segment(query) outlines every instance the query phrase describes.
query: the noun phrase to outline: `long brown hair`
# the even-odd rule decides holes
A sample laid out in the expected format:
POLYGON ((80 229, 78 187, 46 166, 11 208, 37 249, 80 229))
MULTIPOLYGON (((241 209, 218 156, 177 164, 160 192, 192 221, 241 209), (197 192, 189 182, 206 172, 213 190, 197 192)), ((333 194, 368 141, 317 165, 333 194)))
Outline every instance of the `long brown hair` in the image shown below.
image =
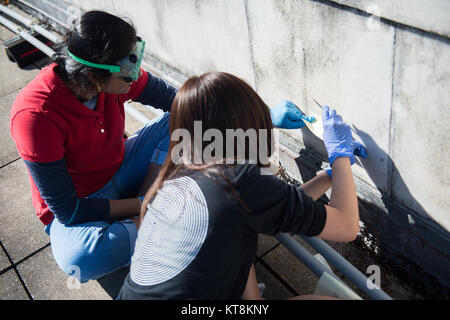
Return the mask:
MULTIPOLYGON (((188 131, 193 140, 194 134, 194 121, 201 121, 202 127, 202 135, 209 129, 218 129, 225 138, 227 129, 241 129, 245 131, 249 129, 259 130, 263 129, 267 131, 267 138, 264 142, 257 136, 258 149, 262 146, 269 157, 272 152, 273 144, 272 123, 269 108, 254 90, 244 81, 233 75, 222 72, 210 72, 199 76, 189 78, 178 91, 171 107, 170 122, 170 130, 171 138, 173 132, 178 129, 184 129, 188 131)), ((147 210, 147 205, 154 197, 165 181, 173 177, 183 168, 190 170, 204 170, 221 163, 230 163, 228 159, 224 159, 227 151, 223 150, 224 160, 213 163, 206 162, 193 164, 189 162, 174 163, 171 156, 175 146, 180 142, 171 140, 167 157, 156 179, 145 196, 141 209, 141 221, 147 210)), ((202 141, 201 150, 192 150, 192 157, 195 152, 202 152, 209 142, 202 141)), ((249 157, 249 142, 245 147, 245 158, 249 157)), ((256 163, 260 166, 266 165, 261 162, 259 150, 256 163)), ((195 146, 194 141, 189 142, 195 146)))

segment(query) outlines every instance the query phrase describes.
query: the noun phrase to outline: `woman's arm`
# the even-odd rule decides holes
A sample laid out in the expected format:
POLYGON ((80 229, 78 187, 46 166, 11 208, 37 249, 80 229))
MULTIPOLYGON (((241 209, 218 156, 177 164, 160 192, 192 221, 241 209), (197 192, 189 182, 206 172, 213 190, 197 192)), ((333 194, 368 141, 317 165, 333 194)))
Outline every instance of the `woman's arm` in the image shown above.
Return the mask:
MULTIPOLYGON (((129 199, 113 200, 109 200, 110 208, 110 217, 115 219, 124 218, 133 218, 138 215, 139 215, 141 206, 141 200, 138 198, 131 198, 129 199)), ((147 174, 139 190, 138 195, 144 196, 156 178, 162 166, 155 163, 151 163, 147 172, 147 174)), ((130 219, 135 222, 138 228, 140 219, 130 219)))
POLYGON ((341 116, 327 106, 323 106, 322 117, 324 131, 323 136, 324 143, 327 150, 330 165, 332 169, 332 191, 329 204, 326 208, 326 218, 325 225, 318 237, 328 240, 345 242, 354 240, 359 232, 359 214, 355 188, 351 168, 351 164, 355 163, 354 152, 354 140, 349 125, 344 122, 341 116))
POLYGON ((121 219, 130 218, 139 215, 140 209, 140 200, 137 198, 115 200, 88 198, 80 198, 78 197, 70 175, 66 169, 65 160, 62 160, 49 163, 37 163, 25 160, 26 165, 41 196, 55 216, 62 224, 69 225, 73 225, 91 221, 114 219, 121 219))
POLYGON ((139 198, 128 198, 130 199, 109 200, 110 207, 109 216, 110 218, 118 220, 136 217, 140 212, 141 202, 139 198))
POLYGON ((231 182, 240 199, 239 202, 245 204, 239 217, 243 227, 249 231, 272 235, 282 232, 302 233, 308 236, 316 236, 322 231, 325 224, 326 216, 326 212, 325 205, 319 201, 315 201, 302 189, 294 185, 282 181, 274 175, 261 174, 261 169, 255 165, 238 165, 233 170, 233 178, 231 182))
POLYGON ((359 230, 359 215, 355 188, 348 158, 343 157, 335 160, 333 167, 333 180, 331 180, 326 172, 321 172, 315 177, 302 185, 301 187, 305 192, 309 196, 315 201, 328 190, 332 186, 331 198, 328 206, 326 206, 327 216, 325 227, 318 237, 323 239, 335 241, 353 241, 359 230))
POLYGON ((353 241, 356 237, 359 231, 359 214, 356 193, 349 158, 345 157, 340 157, 335 160, 332 166, 333 174, 332 185, 332 189, 329 206, 326 206, 326 220, 324 229, 317 237, 327 240, 344 242, 353 241))
POLYGON ((326 172, 318 172, 317 176, 306 182, 300 187, 304 192, 314 200, 316 200, 319 198, 331 187, 332 183, 330 178, 326 172))
POLYGON ((134 98, 131 94, 131 99, 142 104, 151 106, 162 109, 164 111, 169 111, 175 96, 177 92, 177 89, 170 85, 168 83, 161 79, 152 75, 146 71, 148 80, 144 88, 138 97, 134 98))

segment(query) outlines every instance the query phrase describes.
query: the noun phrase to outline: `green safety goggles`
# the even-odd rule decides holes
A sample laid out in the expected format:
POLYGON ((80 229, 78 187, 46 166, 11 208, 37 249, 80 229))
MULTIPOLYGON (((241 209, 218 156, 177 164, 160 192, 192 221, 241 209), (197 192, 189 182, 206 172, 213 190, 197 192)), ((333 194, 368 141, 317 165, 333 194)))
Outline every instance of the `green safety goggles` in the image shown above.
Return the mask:
POLYGON ((122 79, 127 82, 135 81, 139 78, 139 73, 145 46, 145 41, 138 37, 137 40, 136 46, 132 52, 127 56, 117 62, 117 65, 113 65, 101 64, 90 62, 80 58, 74 55, 67 49, 69 56, 78 62, 87 66, 95 68, 107 70, 114 74, 112 76, 118 77, 122 79))

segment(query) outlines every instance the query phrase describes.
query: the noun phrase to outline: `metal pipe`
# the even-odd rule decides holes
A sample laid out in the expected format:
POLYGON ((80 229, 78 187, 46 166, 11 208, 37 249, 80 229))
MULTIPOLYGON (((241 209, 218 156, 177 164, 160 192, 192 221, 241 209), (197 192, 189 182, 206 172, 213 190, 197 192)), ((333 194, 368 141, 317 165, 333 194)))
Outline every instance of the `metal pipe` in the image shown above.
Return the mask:
POLYGON ((326 272, 344 286, 353 292, 354 291, 338 277, 326 266, 322 263, 310 253, 299 243, 289 235, 285 233, 280 233, 274 236, 293 254, 303 263, 320 279, 325 271, 326 272))
POLYGON ((38 33, 44 36, 48 39, 54 43, 62 42, 62 38, 53 33, 50 32, 44 28, 38 25, 33 21, 27 18, 8 8, 4 5, 0 5, 0 11, 8 15, 18 21, 29 27, 38 33))
POLYGON ((366 293, 369 297, 378 300, 392 300, 392 298, 388 295, 380 288, 376 287, 372 289, 368 288, 367 281, 368 281, 367 277, 363 274, 349 262, 344 258, 337 252, 322 240, 318 238, 314 237, 309 237, 299 234, 300 238, 301 237, 318 252, 330 263, 334 265, 343 275, 353 283, 361 290, 366 293))
POLYGON ((39 49, 47 55, 51 57, 55 54, 55 51, 50 48, 46 45, 34 37, 27 31, 24 30, 20 27, 2 16, 0 16, 0 23, 15 33, 19 35, 24 39, 29 42, 37 48, 39 49))
MULTIPOLYGON (((274 236, 279 241, 290 251, 306 265, 316 276, 320 278, 324 272, 329 270, 310 253, 299 243, 289 235, 285 233, 280 233, 274 236)), ((337 280, 341 281, 340 279, 337 280)))
POLYGON ((70 29, 70 25, 68 23, 69 17, 74 13, 69 10, 74 7, 73 5, 64 1, 59 1, 55 2, 54 0, 50 1, 38 0, 39 1, 19 0, 15 0, 22 5, 30 8, 43 16, 47 17, 50 20, 61 26, 65 29, 70 29), (44 8, 52 13, 47 12, 42 8, 44 8))

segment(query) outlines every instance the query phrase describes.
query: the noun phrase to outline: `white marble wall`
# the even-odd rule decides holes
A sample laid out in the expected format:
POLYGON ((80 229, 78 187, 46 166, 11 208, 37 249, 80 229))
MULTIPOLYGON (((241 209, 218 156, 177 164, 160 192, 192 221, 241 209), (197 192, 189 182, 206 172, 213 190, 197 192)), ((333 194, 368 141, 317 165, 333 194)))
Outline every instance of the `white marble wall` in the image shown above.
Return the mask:
MULTIPOLYGON (((230 72, 246 79, 271 106, 283 99, 293 100, 307 113, 312 112, 314 98, 337 109, 346 121, 353 126, 355 135, 368 148, 369 158, 359 162, 353 168, 356 179, 380 199, 382 194, 405 208, 404 228, 412 228, 410 218, 419 217, 445 234, 441 236, 447 239, 450 226, 450 125, 450 29, 449 2, 444 0, 386 1, 382 0, 364 1, 340 0, 335 1, 283 0, 140 0, 130 1, 108 0, 65 1, 85 9, 101 9, 130 19, 147 42, 147 54, 187 76, 214 70, 230 72), (380 15, 381 19, 374 18, 373 14, 380 15)), ((286 132, 300 145, 322 152, 320 143, 304 129, 286 132)), ((420 232, 429 233, 435 232, 425 226, 420 232)), ((449 247, 438 249, 449 256, 449 247)))
MULTIPOLYGON (((440 1, 433 3, 414 0, 409 8, 403 0, 395 6, 385 1, 373 1, 237 0, 224 1, 216 0, 160 0, 156 1, 80 0, 71 2, 85 10, 94 9, 106 10, 131 20, 147 43, 147 53, 187 76, 214 70, 231 72, 247 80, 271 106, 283 99, 293 100, 307 113, 315 108, 312 98, 334 107, 355 130, 354 134, 366 145, 370 156, 353 167, 355 176, 377 190, 384 192, 400 203, 437 222, 448 230, 450 226, 450 167, 447 160, 449 156, 450 85, 450 39, 435 33, 449 34, 450 22, 444 10, 448 2, 440 1), (410 23, 412 27, 374 20, 366 11, 375 5, 380 9, 379 13, 388 20, 410 23), (424 12, 434 12, 434 19, 424 19, 424 12), (358 8, 345 10, 346 6, 358 8), (430 30, 425 33, 417 29, 430 30)), ((301 129, 287 132, 301 144, 314 147, 301 129)))

